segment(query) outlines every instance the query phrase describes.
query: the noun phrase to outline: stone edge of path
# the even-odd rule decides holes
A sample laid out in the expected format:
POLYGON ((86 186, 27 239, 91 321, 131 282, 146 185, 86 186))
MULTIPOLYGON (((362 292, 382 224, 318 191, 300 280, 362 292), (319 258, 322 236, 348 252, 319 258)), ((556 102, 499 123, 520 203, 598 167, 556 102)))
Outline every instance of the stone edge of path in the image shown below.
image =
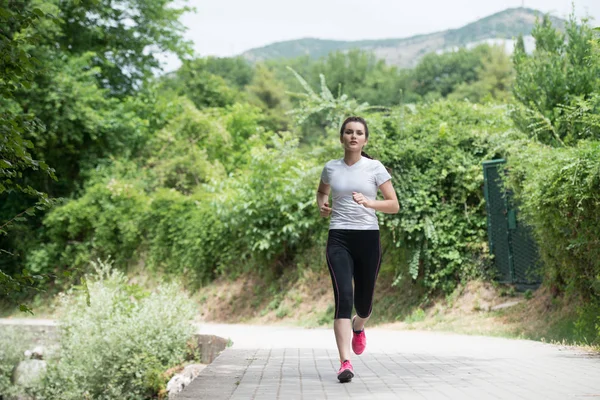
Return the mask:
POLYGON ((248 366, 252 361, 256 353, 256 349, 237 349, 227 348, 210 364, 185 388, 183 392, 176 394, 173 399, 178 400, 207 398, 229 398, 233 393, 241 381, 248 366))

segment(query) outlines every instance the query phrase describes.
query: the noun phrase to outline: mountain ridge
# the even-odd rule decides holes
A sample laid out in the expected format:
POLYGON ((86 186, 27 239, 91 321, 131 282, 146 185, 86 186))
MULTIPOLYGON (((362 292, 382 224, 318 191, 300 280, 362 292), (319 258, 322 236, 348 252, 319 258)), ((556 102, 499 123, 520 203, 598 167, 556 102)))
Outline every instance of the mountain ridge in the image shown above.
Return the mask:
MULTIPOLYGON (((321 58, 334 51, 347 51, 353 49, 372 51, 377 57, 385 60, 390 64, 402 67, 413 67, 426 53, 447 51, 457 47, 465 47, 485 41, 491 41, 496 44, 503 44, 507 49, 518 35, 529 36, 537 18, 543 17, 544 13, 533 9, 520 7, 507 9, 487 16, 458 28, 401 38, 373 39, 349 41, 310 38, 310 37, 273 43, 262 47, 251 49, 240 55, 252 62, 256 62, 284 58, 293 58, 308 55, 312 58, 321 58)), ((557 28, 562 29, 566 21, 557 17, 549 16, 552 22, 557 28)))

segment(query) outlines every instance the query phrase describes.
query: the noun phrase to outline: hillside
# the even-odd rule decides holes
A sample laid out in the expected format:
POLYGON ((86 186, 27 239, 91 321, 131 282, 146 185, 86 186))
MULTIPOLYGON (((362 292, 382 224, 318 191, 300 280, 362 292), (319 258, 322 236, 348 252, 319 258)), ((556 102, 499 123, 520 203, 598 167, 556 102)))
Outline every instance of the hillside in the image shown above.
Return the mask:
MULTIPOLYGON (((541 12, 526 8, 513 8, 491 15, 459 28, 406 38, 374 40, 350 41, 340 41, 309 38, 274 43, 270 45, 246 51, 241 56, 253 62, 281 58, 292 58, 308 54, 313 58, 320 58, 333 51, 345 51, 351 49, 359 49, 371 51, 388 63, 402 67, 413 67, 424 54, 445 51, 457 47, 468 47, 483 42, 500 44, 512 49, 512 39, 521 34, 527 37, 531 32, 537 18, 543 16, 541 12)), ((566 21, 552 16, 552 23, 558 27, 562 27, 566 21)))

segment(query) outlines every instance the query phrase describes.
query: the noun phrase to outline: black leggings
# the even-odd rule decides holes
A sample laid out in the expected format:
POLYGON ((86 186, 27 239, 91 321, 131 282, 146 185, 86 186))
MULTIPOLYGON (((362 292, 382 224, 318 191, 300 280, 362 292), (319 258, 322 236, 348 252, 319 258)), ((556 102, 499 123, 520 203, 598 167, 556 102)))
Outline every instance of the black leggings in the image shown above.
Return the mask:
POLYGON ((351 318, 353 302, 358 316, 366 319, 371 313, 375 285, 381 262, 380 235, 378 230, 349 230, 331 229, 329 233, 326 251, 326 256, 333 286, 335 301, 335 319, 351 318), (354 291, 351 283, 354 277, 354 291))

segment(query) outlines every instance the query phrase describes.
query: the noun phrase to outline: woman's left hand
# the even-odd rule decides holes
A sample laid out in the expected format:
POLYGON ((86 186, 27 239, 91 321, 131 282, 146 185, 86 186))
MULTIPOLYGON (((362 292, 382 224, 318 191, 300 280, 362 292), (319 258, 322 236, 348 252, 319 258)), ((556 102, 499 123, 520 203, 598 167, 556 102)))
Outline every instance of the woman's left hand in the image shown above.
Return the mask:
POLYGON ((354 201, 360 205, 362 205, 367 208, 369 208, 370 202, 370 200, 365 197, 362 193, 357 192, 353 192, 352 194, 353 198, 354 201))

